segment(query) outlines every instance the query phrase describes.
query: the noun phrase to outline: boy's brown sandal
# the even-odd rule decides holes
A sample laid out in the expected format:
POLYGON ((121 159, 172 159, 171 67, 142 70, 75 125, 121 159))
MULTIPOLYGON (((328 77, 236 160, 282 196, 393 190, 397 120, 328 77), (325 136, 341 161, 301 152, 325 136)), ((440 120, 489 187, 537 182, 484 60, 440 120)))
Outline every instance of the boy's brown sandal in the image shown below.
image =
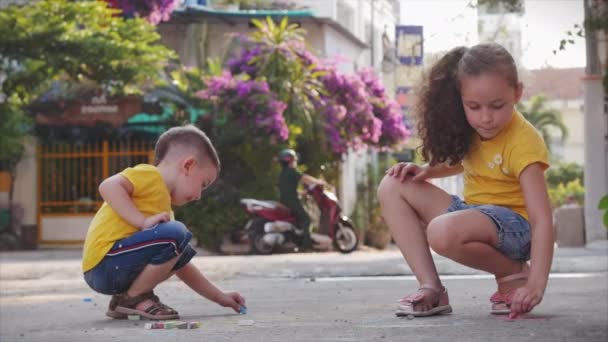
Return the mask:
POLYGON ((135 315, 152 320, 166 320, 179 318, 178 312, 166 305, 160 302, 159 298, 151 291, 134 297, 130 297, 125 293, 113 295, 106 315, 113 318, 124 319, 129 315, 135 315), (150 300, 155 302, 144 311, 135 309, 137 305, 146 300, 150 300))
POLYGON ((108 308, 106 312, 106 316, 107 316, 114 319, 126 319, 128 318, 127 314, 120 313, 116 311, 117 304, 119 295, 114 294, 116 295, 112 295, 108 308))

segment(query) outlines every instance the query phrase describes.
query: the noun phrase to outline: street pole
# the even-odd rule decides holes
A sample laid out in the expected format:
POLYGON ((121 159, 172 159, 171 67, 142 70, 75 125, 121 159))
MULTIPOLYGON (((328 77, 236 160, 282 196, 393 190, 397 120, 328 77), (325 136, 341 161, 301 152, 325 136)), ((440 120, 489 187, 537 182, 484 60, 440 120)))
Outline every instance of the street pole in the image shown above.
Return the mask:
POLYGON ((374 28, 375 22, 374 24, 375 18, 375 0, 371 0, 370 2, 371 10, 371 17, 370 24, 371 28, 370 39, 370 63, 371 69, 375 71, 375 58, 374 53, 375 55, 375 50, 374 46, 375 40, 374 28))
MULTIPOLYGON (((372 215, 374 211, 373 207, 375 194, 374 183, 374 177, 376 173, 377 163, 374 163, 376 151, 374 147, 368 147, 367 163, 368 167, 366 168, 367 180, 367 220, 368 220, 366 229, 371 225, 373 219, 372 215)), ((371 9, 370 28, 370 64, 372 72, 376 73, 375 64, 375 46, 374 48, 375 40, 375 0, 371 0, 370 3, 371 9)), ((379 72, 379 78, 382 80, 383 75, 379 72)))
MULTIPOLYGON (((586 45, 586 74, 584 78, 584 118, 585 140, 585 163, 584 168, 585 190, 585 230, 587 243, 597 240, 606 240, 607 232, 603 226, 601 214, 598 208, 598 204, 602 196, 608 193, 608 119, 605 107, 605 94, 602 84, 602 75, 598 49, 597 31, 587 30, 585 35, 586 45)), ((584 14, 586 20, 592 17, 592 0, 584 0, 584 14)))

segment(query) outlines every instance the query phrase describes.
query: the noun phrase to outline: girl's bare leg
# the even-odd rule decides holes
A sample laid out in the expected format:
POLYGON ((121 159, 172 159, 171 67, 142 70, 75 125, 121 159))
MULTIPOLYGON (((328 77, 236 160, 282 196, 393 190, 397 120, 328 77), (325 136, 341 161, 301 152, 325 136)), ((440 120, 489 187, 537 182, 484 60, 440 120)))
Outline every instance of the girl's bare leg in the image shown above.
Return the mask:
MULTIPOLYGON (((523 262, 508 258, 497 249, 498 237, 496 226, 491 218, 477 210, 469 209, 439 216, 432 220, 427 227, 428 241, 435 252, 467 266, 494 274, 498 279, 521 271, 523 262)), ((525 283, 525 279, 504 285, 508 287, 518 287, 525 283)), ((502 292, 511 288, 501 288, 502 292)))
POLYGON ((378 189, 378 195, 384 219, 389 228, 394 239, 405 259, 421 286, 425 286, 440 289, 442 285, 430 252, 424 225, 436 217, 446 212, 452 201, 451 196, 442 190, 427 182, 415 182, 408 179, 403 183, 397 178, 390 176, 385 176, 378 189))

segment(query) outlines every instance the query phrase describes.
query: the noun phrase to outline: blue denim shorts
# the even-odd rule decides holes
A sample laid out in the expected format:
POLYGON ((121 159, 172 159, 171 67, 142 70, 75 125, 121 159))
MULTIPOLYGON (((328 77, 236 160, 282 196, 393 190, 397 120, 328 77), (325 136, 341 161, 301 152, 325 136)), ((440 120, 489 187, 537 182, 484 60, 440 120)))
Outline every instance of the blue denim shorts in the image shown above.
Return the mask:
POLYGON ((131 285, 147 264, 162 264, 179 255, 179 259, 172 270, 178 270, 187 264, 197 252, 188 244, 193 235, 181 222, 175 221, 158 224, 152 228, 140 231, 124 239, 115 242, 113 246, 100 263, 90 270, 84 273, 85 280, 90 287, 97 292, 108 295, 126 292, 131 285))
POLYGON ((506 256, 515 260, 522 260, 526 261, 530 259, 531 241, 531 234, 529 222, 524 217, 510 209, 505 207, 493 205, 469 205, 457 196, 452 195, 452 203, 446 212, 452 212, 469 209, 473 209, 478 210, 491 218, 497 227, 498 239, 497 249, 506 256))

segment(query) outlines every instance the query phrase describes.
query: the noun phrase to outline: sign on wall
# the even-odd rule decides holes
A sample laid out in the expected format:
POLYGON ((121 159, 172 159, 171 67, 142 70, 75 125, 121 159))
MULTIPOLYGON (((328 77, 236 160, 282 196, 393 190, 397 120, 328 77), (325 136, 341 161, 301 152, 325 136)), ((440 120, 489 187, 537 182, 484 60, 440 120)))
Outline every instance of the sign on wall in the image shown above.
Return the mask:
MULTIPOLYGON (((423 26, 401 25, 396 25, 396 47, 398 64, 396 70, 395 80, 396 90, 396 98, 403 112, 407 112, 412 103, 411 98, 411 91, 417 82, 422 71, 423 57, 423 26)), ((412 128, 411 121, 406 117, 406 124, 408 128, 412 128)))
POLYGON ((118 127, 127 122, 129 118, 137 113, 142 113, 142 101, 141 97, 133 96, 129 96, 114 98, 106 98, 106 94, 100 93, 88 98, 84 98, 68 101, 58 100, 54 105, 53 110, 37 110, 35 118, 37 124, 65 126, 67 125, 84 126, 92 126, 99 122, 104 122, 112 125, 118 127))

